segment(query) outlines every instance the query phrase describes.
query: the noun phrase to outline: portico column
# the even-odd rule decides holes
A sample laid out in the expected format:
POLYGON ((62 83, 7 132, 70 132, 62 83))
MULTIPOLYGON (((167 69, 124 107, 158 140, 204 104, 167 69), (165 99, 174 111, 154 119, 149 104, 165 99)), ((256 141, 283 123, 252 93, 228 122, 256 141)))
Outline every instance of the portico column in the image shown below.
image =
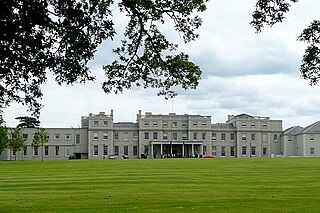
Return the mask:
POLYGON ((151 141, 151 151, 150 155, 151 153, 151 157, 152 159, 154 154, 153 151, 153 143, 151 141))
POLYGON ((203 155, 203 145, 200 145, 200 155, 203 155))
POLYGON ((191 144, 192 148, 192 155, 194 155, 194 144, 191 144))
POLYGON ((182 148, 182 157, 184 157, 185 153, 185 148, 184 143, 183 141, 182 148))
POLYGON ((171 157, 172 157, 172 153, 173 149, 172 151, 173 146, 172 148, 172 142, 169 144, 171 145, 170 150, 171 157))
POLYGON ((160 147, 160 154, 162 157, 163 153, 163 144, 161 142, 160 147))

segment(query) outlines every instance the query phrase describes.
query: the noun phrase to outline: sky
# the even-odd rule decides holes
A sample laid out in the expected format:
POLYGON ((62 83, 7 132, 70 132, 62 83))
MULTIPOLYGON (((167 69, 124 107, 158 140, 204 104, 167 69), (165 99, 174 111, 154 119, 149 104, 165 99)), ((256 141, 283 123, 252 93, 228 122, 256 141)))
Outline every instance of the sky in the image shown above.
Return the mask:
MULTIPOLYGON (((212 123, 221 123, 227 121, 227 115, 234 115, 245 113, 256 116, 264 116, 272 119, 283 120, 283 129, 296 125, 305 126, 320 120, 320 86, 310 86, 308 81, 301 79, 299 72, 300 63, 307 44, 297 41, 297 38, 306 27, 314 20, 319 18, 320 0, 304 0, 293 5, 283 22, 272 27, 265 27, 260 34, 256 34, 254 28, 250 26, 251 15, 254 10, 255 0, 212 0, 207 3, 208 9, 200 15, 204 21, 201 27, 197 32, 200 37, 195 41, 184 44, 178 34, 172 29, 170 23, 161 27, 169 39, 179 44, 179 51, 189 54, 191 60, 197 64, 202 70, 202 79, 196 90, 189 90, 185 91, 177 88, 178 96, 171 100, 166 100, 161 96, 157 96, 158 90, 152 89, 134 88, 127 90, 122 94, 105 94, 100 87, 104 77, 102 66, 113 61, 112 48, 118 44, 126 20, 118 14, 114 16, 117 29, 119 33, 114 42, 105 42, 99 48, 90 66, 93 74, 97 76, 96 82, 91 82, 69 86, 58 86, 51 76, 43 87, 43 101, 44 107, 41 112, 40 120, 43 127, 76 127, 80 125, 81 116, 86 116, 90 113, 97 114, 102 111, 108 113, 114 109, 114 122, 135 122, 138 111, 149 112, 156 114, 167 114, 173 112, 180 114, 200 114, 212 117, 212 123)), ((8 127, 16 126, 18 122, 15 117, 29 115, 25 107, 17 104, 13 104, 4 110, 3 117, 8 127)))

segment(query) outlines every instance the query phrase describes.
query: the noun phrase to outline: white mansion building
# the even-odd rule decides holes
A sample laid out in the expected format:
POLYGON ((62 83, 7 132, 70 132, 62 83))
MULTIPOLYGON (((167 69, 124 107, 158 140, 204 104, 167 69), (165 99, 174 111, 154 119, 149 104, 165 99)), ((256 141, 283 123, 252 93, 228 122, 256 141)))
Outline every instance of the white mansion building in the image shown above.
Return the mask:
POLYGON ((154 115, 147 111, 143 116, 140 110, 137 116, 137 122, 113 122, 113 109, 110 114, 100 113, 96 115, 92 114, 81 117, 81 128, 45 128, 49 135, 49 142, 36 149, 31 145, 36 129, 27 128, 23 129, 23 136, 26 140, 24 148, 20 151, 15 153, 11 150, 4 151, 1 155, 1 160, 19 159, 36 160, 62 160, 71 158, 82 159, 107 159, 111 157, 122 158, 120 157, 138 158, 145 157, 149 158, 178 157, 200 157, 208 155, 219 157, 227 157, 248 158, 252 157, 297 156, 305 157, 320 156, 320 121, 305 128, 295 126, 283 131, 281 120, 272 120, 268 117, 261 117, 244 114, 236 115, 229 115, 225 123, 212 124, 211 116, 194 115, 169 113, 169 115, 154 115))

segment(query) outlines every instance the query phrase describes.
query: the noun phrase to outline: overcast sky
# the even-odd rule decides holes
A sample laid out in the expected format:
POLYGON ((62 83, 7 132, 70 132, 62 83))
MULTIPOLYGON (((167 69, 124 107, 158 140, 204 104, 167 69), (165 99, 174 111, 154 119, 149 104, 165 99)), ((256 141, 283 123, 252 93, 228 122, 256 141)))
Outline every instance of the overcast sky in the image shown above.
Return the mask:
MULTIPOLYGON (((115 121, 128 121, 135 122, 138 111, 149 112, 156 114, 167 114, 173 111, 179 114, 199 114, 212 116, 212 123, 225 122, 228 114, 238 114, 243 113, 283 120, 283 129, 296 125, 306 126, 320 119, 320 86, 309 86, 308 81, 301 79, 298 70, 306 44, 296 41, 302 30, 310 24, 312 20, 320 18, 319 12, 320 0, 302 0, 291 7, 291 11, 287 15, 287 19, 272 28, 264 28, 262 33, 256 35, 254 29, 250 26, 251 16, 254 9, 255 0, 210 0, 207 11, 201 15, 204 23, 198 32, 200 36, 196 41, 185 45, 180 42, 180 38, 170 27, 164 28, 168 38, 181 44, 179 50, 189 54, 191 59, 200 66, 203 72, 202 79, 197 89, 185 91, 178 89, 179 94, 174 100, 166 100, 162 97, 157 97, 157 90, 150 89, 134 88, 121 94, 104 94, 101 88, 101 83, 104 79, 101 66, 113 60, 111 48, 115 43, 106 42, 99 49, 94 60, 91 64, 92 71, 97 77, 97 82, 83 85, 65 86, 58 86, 51 78, 43 88, 44 97, 42 101, 45 106, 41 113, 42 127, 77 127, 80 123, 81 116, 85 116, 91 113, 108 112, 113 108, 115 121)), ((14 118, 19 116, 30 115, 23 106, 13 104, 4 110, 4 118, 8 126, 16 126, 17 122, 14 118)), ((123 17, 115 15, 115 21, 120 27, 125 23, 123 17)))

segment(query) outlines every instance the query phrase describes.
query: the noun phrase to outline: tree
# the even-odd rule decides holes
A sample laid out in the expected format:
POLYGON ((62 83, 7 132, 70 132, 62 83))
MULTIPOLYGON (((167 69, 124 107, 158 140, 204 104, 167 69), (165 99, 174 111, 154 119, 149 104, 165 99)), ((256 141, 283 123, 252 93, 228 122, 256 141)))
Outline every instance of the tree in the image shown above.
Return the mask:
MULTIPOLYGON (((314 20, 301 34, 298 38, 299 41, 305 42, 310 45, 306 49, 305 53, 302 60, 302 63, 299 70, 302 78, 310 81, 310 85, 315 85, 319 83, 320 77, 320 20, 314 20)), ((251 24, 256 30, 259 34, 264 26, 264 25, 268 25, 272 27, 275 23, 282 22, 285 17, 284 14, 289 11, 291 4, 299 1, 297 0, 257 0, 256 9, 253 14, 253 19, 251 24)))
POLYGON ((8 148, 12 150, 15 154, 14 153, 16 161, 17 152, 21 150, 23 147, 25 143, 25 139, 23 139, 22 133, 20 128, 12 128, 14 129, 10 129, 9 132, 8 148))
POLYGON ((17 128, 36 128, 40 126, 40 122, 37 118, 25 116, 21 117, 16 117, 15 119, 19 120, 20 124, 17 125, 17 128))
POLYGON ((42 162, 43 160, 43 148, 44 144, 48 142, 49 141, 48 137, 48 133, 44 130, 46 129, 41 128, 36 131, 38 132, 35 132, 32 144, 32 147, 38 149, 41 145, 42 149, 42 162))
POLYGON ((113 18, 114 9, 117 7, 122 14, 127 16, 128 20, 121 46, 113 50, 119 59, 103 67, 106 79, 102 86, 103 90, 108 93, 113 92, 117 93, 130 88, 134 85, 138 86, 160 88, 159 94, 166 94, 172 86, 181 85, 183 89, 195 88, 198 84, 201 73, 200 68, 189 60, 188 54, 182 53, 176 53, 178 45, 171 43, 160 30, 160 26, 169 21, 173 22, 175 30, 179 33, 185 43, 196 39, 198 35, 194 32, 201 24, 201 19, 193 12, 202 12, 207 9, 205 3, 209 0, 120 0, 116 3, 112 0, 70 0, 66 1, 60 0, 3 0, 0 10, 0 68, 0 108, 9 105, 12 101, 27 105, 34 115, 38 115, 42 106, 39 102, 42 96, 41 85, 46 82, 48 72, 52 72, 58 84, 72 84, 78 82, 94 81, 95 77, 91 75, 87 62, 93 59, 98 46, 105 40, 113 40, 115 33, 113 18))
POLYGON ((0 114, 0 158, 2 153, 5 149, 6 149, 8 144, 7 129, 4 125, 4 122, 0 114))

